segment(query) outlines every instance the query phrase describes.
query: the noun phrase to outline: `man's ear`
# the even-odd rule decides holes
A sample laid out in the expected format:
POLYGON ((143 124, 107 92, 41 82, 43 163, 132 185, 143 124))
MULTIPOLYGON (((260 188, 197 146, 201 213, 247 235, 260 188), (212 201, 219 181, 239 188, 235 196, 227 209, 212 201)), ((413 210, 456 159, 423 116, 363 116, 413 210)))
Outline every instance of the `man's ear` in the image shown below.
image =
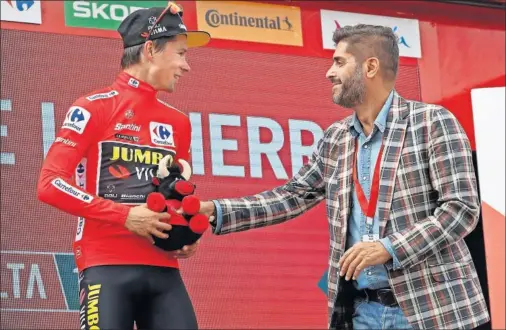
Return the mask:
POLYGON ((145 42, 143 46, 142 52, 144 56, 148 61, 152 61, 154 52, 154 46, 153 41, 149 40, 145 42))
POLYGON ((378 58, 374 57, 370 57, 372 58, 368 58, 364 63, 366 71, 366 77, 369 78, 373 78, 377 75, 379 71, 380 65, 378 58))

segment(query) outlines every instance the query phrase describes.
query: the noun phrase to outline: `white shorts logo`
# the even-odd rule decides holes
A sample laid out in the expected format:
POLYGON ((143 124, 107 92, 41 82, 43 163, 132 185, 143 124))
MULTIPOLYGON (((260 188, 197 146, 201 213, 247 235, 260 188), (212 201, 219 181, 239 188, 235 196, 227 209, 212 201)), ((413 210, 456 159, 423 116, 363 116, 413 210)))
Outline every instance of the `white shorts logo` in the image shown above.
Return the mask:
POLYGON ((60 178, 57 178, 52 181, 52 185, 54 186, 61 191, 77 199, 87 203, 90 204, 93 199, 93 197, 75 188, 60 178))
POLYGON ((173 129, 171 125, 155 122, 150 122, 150 128, 151 142, 156 145, 166 146, 171 147, 175 147, 173 133, 173 129))
POLYGON ((80 134, 82 134, 91 116, 91 114, 85 109, 81 107, 77 106, 72 106, 69 110, 66 115, 65 120, 61 128, 69 129, 74 131, 80 134))

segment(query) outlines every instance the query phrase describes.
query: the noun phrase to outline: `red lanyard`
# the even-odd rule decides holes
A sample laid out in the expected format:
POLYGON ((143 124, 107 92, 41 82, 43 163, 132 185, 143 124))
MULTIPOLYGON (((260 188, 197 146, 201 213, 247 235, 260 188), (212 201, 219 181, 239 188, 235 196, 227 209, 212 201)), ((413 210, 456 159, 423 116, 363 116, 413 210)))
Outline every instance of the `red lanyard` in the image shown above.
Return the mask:
POLYGON ((356 192, 362 211, 366 216, 366 223, 372 230, 373 219, 375 214, 379 193, 379 182, 380 168, 381 158, 383 153, 384 145, 382 144, 377 158, 372 181, 371 188, 370 200, 368 201, 365 195, 358 179, 357 161, 357 157, 359 146, 357 137, 355 144, 355 149, 353 165, 353 180, 356 192))

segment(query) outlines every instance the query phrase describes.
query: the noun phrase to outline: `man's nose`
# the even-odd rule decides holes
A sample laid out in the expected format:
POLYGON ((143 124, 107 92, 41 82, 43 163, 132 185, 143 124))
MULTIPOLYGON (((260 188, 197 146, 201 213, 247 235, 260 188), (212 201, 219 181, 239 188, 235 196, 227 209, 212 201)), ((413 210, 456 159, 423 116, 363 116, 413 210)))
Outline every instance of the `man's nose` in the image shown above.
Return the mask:
POLYGON ((334 70, 333 71, 333 67, 332 67, 327 71, 326 76, 326 78, 330 80, 332 80, 332 78, 336 77, 336 74, 334 70))
POLYGON ((182 68, 183 71, 187 72, 191 71, 191 69, 188 63, 187 64, 186 60, 182 68))

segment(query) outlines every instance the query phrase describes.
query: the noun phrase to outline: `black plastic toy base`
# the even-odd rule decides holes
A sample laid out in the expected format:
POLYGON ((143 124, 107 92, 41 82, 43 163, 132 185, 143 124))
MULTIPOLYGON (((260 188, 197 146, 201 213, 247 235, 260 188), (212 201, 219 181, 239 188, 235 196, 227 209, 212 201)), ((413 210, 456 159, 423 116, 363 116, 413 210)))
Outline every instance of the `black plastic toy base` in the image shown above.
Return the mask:
POLYGON ((172 251, 180 249, 186 245, 190 245, 196 242, 202 235, 192 232, 188 226, 181 226, 173 225, 171 230, 165 233, 169 234, 169 238, 165 239, 161 239, 157 237, 153 236, 154 241, 156 246, 166 251, 172 251))

